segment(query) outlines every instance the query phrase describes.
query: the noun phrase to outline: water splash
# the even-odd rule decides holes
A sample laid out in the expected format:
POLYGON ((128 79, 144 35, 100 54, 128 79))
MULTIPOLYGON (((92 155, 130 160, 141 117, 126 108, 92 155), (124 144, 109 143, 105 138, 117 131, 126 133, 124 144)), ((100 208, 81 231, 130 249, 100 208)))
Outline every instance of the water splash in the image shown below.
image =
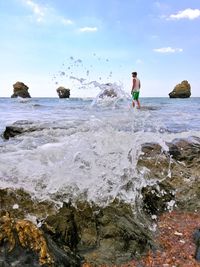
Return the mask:
POLYGON ((123 86, 119 83, 118 85, 112 80, 114 76, 113 70, 109 68, 110 64, 110 59, 106 58, 99 57, 95 52, 92 59, 91 56, 88 56, 88 60, 83 60, 79 58, 77 60, 74 56, 70 56, 68 60, 64 63, 62 65, 61 69, 57 73, 52 76, 52 80, 56 85, 60 84, 64 84, 71 89, 73 95, 73 89, 75 89, 86 93, 86 91, 91 93, 94 97, 94 91, 96 95, 97 90, 103 91, 102 90, 106 85, 111 84, 119 92, 119 88, 123 86), (103 71, 101 70, 103 66, 103 71), (99 77, 99 72, 101 74, 99 77))

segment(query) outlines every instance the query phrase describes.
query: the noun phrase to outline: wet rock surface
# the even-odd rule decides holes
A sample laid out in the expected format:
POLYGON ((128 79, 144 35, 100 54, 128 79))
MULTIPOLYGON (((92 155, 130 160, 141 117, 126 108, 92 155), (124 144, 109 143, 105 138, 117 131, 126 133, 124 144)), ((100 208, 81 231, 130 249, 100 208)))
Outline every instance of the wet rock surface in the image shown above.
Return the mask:
POLYGON ((63 127, 62 128, 58 126, 56 128, 53 123, 45 123, 41 124, 40 122, 29 121, 25 120, 19 120, 10 125, 6 126, 5 130, 3 132, 2 137, 6 140, 17 136, 34 132, 39 133, 44 130, 54 129, 52 130, 60 129, 67 129, 67 124, 66 127, 61 126, 63 127))
POLYGON ((83 203, 76 203, 76 208, 75 208, 69 204, 65 204, 56 215, 49 216, 43 225, 44 232, 48 232, 52 239, 59 243, 59 247, 68 246, 73 251, 77 251, 80 256, 87 262, 98 265, 103 264, 109 264, 112 262, 118 264, 128 261, 133 257, 138 257, 143 253, 154 246, 153 243, 153 238, 150 230, 146 229, 134 215, 130 205, 116 201, 103 208, 98 207, 95 205, 90 206, 87 202, 83 203))
MULTIPOLYGON (((200 210, 200 188, 199 184, 200 174, 200 138, 192 137, 187 139, 177 139, 172 142, 166 143, 166 150, 156 143, 147 143, 143 145, 141 154, 138 160, 137 167, 138 173, 142 172, 148 184, 141 187, 139 197, 135 203, 126 203, 121 200, 116 199, 104 206, 98 206, 97 204, 86 201, 82 201, 63 203, 62 207, 58 209, 53 203, 32 199, 30 195, 22 190, 0 189, 0 196, 1 212, 0 223, 1 231, 0 242, 1 259, 0 263, 11 267, 21 254, 24 261, 19 261, 21 265, 33 258, 31 266, 40 266, 44 258, 46 266, 80 266, 85 262, 97 266, 104 264, 121 264, 140 257, 150 249, 157 249, 151 225, 164 212, 170 210, 197 212, 200 210), (35 235, 41 238, 43 246, 33 250, 36 245, 35 235), (40 251, 46 251, 43 258, 40 251), (27 242, 27 230, 30 237, 27 242)), ((196 258, 199 254, 199 238, 196 239, 197 249, 196 258)))
POLYGON ((61 250, 54 241, 49 238, 45 237, 44 233, 37 226, 31 222, 27 220, 17 220, 10 217, 9 213, 5 212, 1 217, 0 222, 0 240, 1 248, 4 247, 0 251, 0 258, 4 265, 2 266, 61 266, 80 266, 80 260, 70 251, 61 250))
POLYGON ((7 126, 6 127, 4 133, 3 131, 3 135, 4 139, 8 140, 8 139, 16 136, 22 134, 36 131, 43 130, 43 128, 40 128, 32 123, 33 122, 23 121, 18 121, 11 125, 7 126))

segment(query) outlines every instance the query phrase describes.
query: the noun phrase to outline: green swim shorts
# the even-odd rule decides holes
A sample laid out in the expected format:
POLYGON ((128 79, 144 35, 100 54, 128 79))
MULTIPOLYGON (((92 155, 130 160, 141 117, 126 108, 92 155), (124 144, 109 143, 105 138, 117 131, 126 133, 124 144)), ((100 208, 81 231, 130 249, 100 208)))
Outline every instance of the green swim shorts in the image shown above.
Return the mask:
POLYGON ((139 98, 139 91, 133 91, 132 96, 133 101, 134 100, 138 100, 139 98))

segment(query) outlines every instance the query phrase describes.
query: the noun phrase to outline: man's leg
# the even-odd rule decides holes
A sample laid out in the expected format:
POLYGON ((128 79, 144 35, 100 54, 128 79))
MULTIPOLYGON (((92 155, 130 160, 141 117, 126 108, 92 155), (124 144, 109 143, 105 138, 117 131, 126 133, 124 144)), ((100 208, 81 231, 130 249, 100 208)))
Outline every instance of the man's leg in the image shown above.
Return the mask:
POLYGON ((140 102, 141 101, 137 100, 137 107, 140 108, 141 106, 140 107, 140 102))

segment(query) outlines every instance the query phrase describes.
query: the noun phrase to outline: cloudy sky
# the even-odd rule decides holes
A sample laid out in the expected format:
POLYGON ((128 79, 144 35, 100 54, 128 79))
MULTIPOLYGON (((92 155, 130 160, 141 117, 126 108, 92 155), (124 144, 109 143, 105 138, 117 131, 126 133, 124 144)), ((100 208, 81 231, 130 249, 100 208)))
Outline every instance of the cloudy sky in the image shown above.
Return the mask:
POLYGON ((100 83, 115 82, 121 85, 126 92, 130 92, 131 84, 131 71, 137 71, 142 84, 141 97, 166 97, 176 84, 184 80, 188 80, 192 88, 192 96, 200 96, 200 0, 183 0, 179 1, 169 0, 70 0, 0 0, 0 31, 1 35, 0 50, 0 97, 10 97, 13 89, 12 84, 20 80, 29 86, 29 91, 32 97, 42 96, 57 97, 56 90, 57 86, 64 86, 71 89, 71 96, 94 96, 98 93, 98 89, 86 85, 92 81, 96 81, 100 83))

